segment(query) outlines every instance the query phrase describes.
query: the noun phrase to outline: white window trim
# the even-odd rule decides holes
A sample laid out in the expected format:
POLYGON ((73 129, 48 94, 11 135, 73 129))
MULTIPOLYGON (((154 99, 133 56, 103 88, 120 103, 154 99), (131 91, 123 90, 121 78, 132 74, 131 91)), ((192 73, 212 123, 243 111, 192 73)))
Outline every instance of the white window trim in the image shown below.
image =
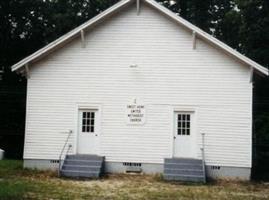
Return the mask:
POLYGON ((177 129, 174 134, 183 136, 183 135, 189 136, 191 134, 190 129, 191 131, 192 130, 192 126, 191 121, 192 123, 192 118, 191 118, 194 113, 192 112, 175 112, 176 116, 177 114, 177 118, 174 122, 178 124, 176 126, 176 124, 175 125, 177 129), (180 120, 178 119, 179 115, 182 117, 184 116, 185 117, 189 116, 189 119, 185 119, 181 118, 180 120), (189 128, 186 124, 187 121, 189 124, 189 128), (179 121, 181 122, 179 127, 178 125, 179 121), (187 128, 189 131, 187 131, 186 133, 187 128), (180 133, 179 135, 179 131, 180 129, 180 133), (183 125, 184 123, 184 127, 183 125), (184 134, 183 133, 184 131, 184 134))
POLYGON ((94 133, 96 128, 96 118, 99 116, 96 116, 98 110, 92 109, 82 109, 78 111, 83 113, 81 115, 80 122, 78 123, 80 123, 78 128, 80 129, 79 132, 86 133, 94 133), (85 117, 84 115, 85 112, 85 117), (93 119, 93 124, 92 122, 93 119), (93 126, 93 130, 92 128, 93 126))

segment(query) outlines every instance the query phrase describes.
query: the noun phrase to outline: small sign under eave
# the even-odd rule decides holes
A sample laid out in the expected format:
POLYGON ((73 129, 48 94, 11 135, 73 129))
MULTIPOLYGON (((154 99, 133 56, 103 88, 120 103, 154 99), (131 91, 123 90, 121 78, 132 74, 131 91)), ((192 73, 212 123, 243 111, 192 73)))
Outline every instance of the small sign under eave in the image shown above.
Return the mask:
POLYGON ((126 105, 126 123, 132 125, 143 125, 145 122, 146 116, 145 105, 138 102, 137 99, 134 99, 132 102, 126 105))

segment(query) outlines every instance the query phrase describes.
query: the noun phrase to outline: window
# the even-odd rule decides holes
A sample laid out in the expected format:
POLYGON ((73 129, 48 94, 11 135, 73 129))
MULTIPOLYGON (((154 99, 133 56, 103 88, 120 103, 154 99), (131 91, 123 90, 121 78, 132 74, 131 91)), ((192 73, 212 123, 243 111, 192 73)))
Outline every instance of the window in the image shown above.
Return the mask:
POLYGON ((89 133, 93 133, 95 128, 95 112, 91 111, 86 111, 82 112, 82 132, 89 133))
POLYGON ((177 134, 180 135, 190 135, 190 114, 178 114, 177 117, 177 134))

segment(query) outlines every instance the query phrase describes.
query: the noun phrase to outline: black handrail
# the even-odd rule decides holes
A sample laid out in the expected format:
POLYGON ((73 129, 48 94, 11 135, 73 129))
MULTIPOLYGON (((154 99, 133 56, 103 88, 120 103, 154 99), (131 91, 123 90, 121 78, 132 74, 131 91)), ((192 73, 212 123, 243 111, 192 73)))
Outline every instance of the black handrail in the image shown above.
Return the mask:
MULTIPOLYGON (((66 139, 63 147, 59 156, 59 161, 58 172, 58 176, 60 176, 60 173, 62 165, 62 156, 64 152, 66 146, 72 133, 72 130, 69 130, 68 135, 66 139)), ((72 146, 70 143, 68 146, 68 148, 65 155, 66 155, 72 146)))

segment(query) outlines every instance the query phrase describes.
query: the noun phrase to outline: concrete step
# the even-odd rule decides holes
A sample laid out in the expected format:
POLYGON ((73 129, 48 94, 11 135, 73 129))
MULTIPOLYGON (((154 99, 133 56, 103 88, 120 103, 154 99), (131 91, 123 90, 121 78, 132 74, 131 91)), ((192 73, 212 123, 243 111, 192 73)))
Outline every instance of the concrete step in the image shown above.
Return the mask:
POLYGON ((166 163, 181 164, 196 164, 200 165, 198 164, 202 165, 202 160, 198 159, 186 158, 165 158, 164 162, 166 163))
POLYGON ((203 170, 199 170, 185 169, 166 169, 165 167, 164 172, 164 174, 182 175, 192 175, 199 176, 203 176, 204 173, 203 170))
POLYGON ((200 182, 204 182, 204 178, 205 176, 203 166, 203 161, 199 159, 185 158, 168 158, 164 159, 164 180, 183 181, 200 182))
POLYGON ((180 169, 185 170, 183 169, 198 170, 203 170, 203 166, 199 164, 193 164, 177 163, 164 163, 164 168, 167 169, 180 169))
POLYGON ((169 174, 165 174, 164 177, 165 180, 176 181, 180 181, 195 182, 203 182, 204 180, 204 176, 199 176, 183 175, 179 175, 169 174))
POLYGON ((77 160, 88 160, 103 161, 104 159, 104 157, 102 156, 94 155, 78 154, 74 154, 72 155, 68 155, 67 154, 66 159, 77 160))
POLYGON ((61 176, 69 177, 84 178, 99 178, 101 174, 103 171, 103 167, 104 157, 99 156, 95 155, 87 155, 79 154, 77 155, 67 155, 63 163, 63 164, 62 168, 60 172, 61 176))
POLYGON ((99 178, 100 174, 99 172, 93 172, 73 170, 61 170, 61 176, 68 177, 84 178, 99 178))
POLYGON ((64 165, 72 165, 87 166, 101 166, 103 162, 104 161, 88 160, 80 160, 66 159, 63 164, 64 165))
POLYGON ((81 171, 96 172, 100 172, 100 166, 88 166, 82 165, 84 166, 78 165, 63 165, 62 168, 64 170, 68 170, 81 171))

